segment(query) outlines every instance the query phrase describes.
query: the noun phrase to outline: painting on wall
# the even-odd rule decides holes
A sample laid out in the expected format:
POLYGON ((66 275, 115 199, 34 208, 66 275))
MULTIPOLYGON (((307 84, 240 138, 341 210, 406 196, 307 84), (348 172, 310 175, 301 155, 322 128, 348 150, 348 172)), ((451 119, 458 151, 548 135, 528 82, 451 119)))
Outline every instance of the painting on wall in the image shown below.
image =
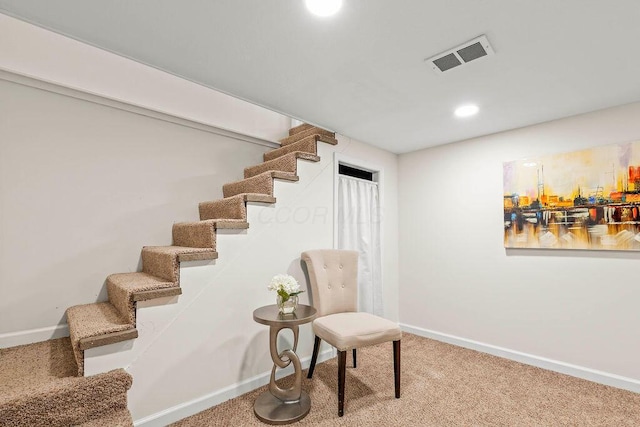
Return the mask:
POLYGON ((533 248, 607 250, 640 250, 640 142, 627 143, 603 146, 580 151, 508 162, 503 164, 504 204, 504 244, 506 248, 533 248))

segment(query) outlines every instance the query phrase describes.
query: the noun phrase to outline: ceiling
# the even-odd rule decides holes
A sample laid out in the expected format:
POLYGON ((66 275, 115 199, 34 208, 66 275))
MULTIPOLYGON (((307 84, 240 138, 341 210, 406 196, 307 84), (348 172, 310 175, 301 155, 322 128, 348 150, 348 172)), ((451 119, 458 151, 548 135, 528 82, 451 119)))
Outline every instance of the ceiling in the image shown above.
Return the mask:
POLYGON ((59 0, 0 0, 0 11, 282 113, 398 153, 475 137, 640 100, 640 2, 636 0, 509 0, 345 0, 341 11, 333 18, 318 18, 308 13, 302 0, 59 0), (484 34, 488 37, 495 53, 439 75, 423 60, 484 34), (480 106, 480 114, 466 119, 454 118, 453 111, 459 104, 474 102, 480 106))

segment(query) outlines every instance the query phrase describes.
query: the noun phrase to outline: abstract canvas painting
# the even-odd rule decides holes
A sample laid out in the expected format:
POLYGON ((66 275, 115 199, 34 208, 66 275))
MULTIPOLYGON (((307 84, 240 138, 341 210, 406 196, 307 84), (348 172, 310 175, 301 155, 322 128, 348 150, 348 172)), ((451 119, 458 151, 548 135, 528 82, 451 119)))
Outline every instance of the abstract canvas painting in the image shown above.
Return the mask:
POLYGON ((508 248, 586 249, 591 250, 640 250, 640 141, 604 146, 573 152, 503 163, 504 205, 504 246, 508 248))

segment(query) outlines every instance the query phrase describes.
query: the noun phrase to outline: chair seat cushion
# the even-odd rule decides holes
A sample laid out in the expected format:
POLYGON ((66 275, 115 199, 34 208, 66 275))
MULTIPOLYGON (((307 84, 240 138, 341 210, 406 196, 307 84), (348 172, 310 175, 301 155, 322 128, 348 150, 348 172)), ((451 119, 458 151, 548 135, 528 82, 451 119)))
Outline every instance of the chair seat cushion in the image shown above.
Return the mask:
POLYGON ((346 312, 328 315, 318 318, 313 321, 313 330, 316 336, 327 342, 335 347, 340 351, 345 351, 350 349, 363 347, 401 339, 402 333, 398 324, 383 318, 368 313, 360 312, 346 312))

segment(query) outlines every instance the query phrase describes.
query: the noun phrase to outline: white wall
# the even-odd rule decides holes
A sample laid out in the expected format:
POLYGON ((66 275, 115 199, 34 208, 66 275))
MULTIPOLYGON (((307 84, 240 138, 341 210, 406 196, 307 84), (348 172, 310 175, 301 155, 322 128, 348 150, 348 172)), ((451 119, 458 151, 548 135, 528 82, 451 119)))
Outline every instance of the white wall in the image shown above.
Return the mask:
POLYGON ((610 109, 466 141, 406 154, 400 156, 400 306, 401 322, 435 336, 461 338, 458 342, 476 343, 484 350, 490 349, 485 344, 508 350, 505 356, 516 357, 517 352, 532 356, 529 360, 544 358, 559 362, 554 366, 575 365, 575 372, 595 370, 606 376, 622 376, 636 381, 636 387, 640 391, 640 341, 638 337, 640 289, 637 276, 639 253, 524 250, 505 250, 503 246, 502 162, 537 155, 571 151, 600 145, 640 140, 640 103, 610 109))
POLYGON ((290 126, 290 118, 266 109, 133 61, 2 14, 0 16, 0 70, 5 70, 95 94, 203 123, 274 141, 282 137, 282 131, 290 126))
POLYGON ((106 299, 104 283, 107 274, 139 270, 141 246, 170 244, 172 222, 198 220, 197 203, 222 197, 221 185, 242 178, 243 167, 261 161, 261 155, 267 148, 198 130, 6 81, 0 80, 0 230, 0 334, 54 326, 64 322, 63 314, 68 306, 106 299))

